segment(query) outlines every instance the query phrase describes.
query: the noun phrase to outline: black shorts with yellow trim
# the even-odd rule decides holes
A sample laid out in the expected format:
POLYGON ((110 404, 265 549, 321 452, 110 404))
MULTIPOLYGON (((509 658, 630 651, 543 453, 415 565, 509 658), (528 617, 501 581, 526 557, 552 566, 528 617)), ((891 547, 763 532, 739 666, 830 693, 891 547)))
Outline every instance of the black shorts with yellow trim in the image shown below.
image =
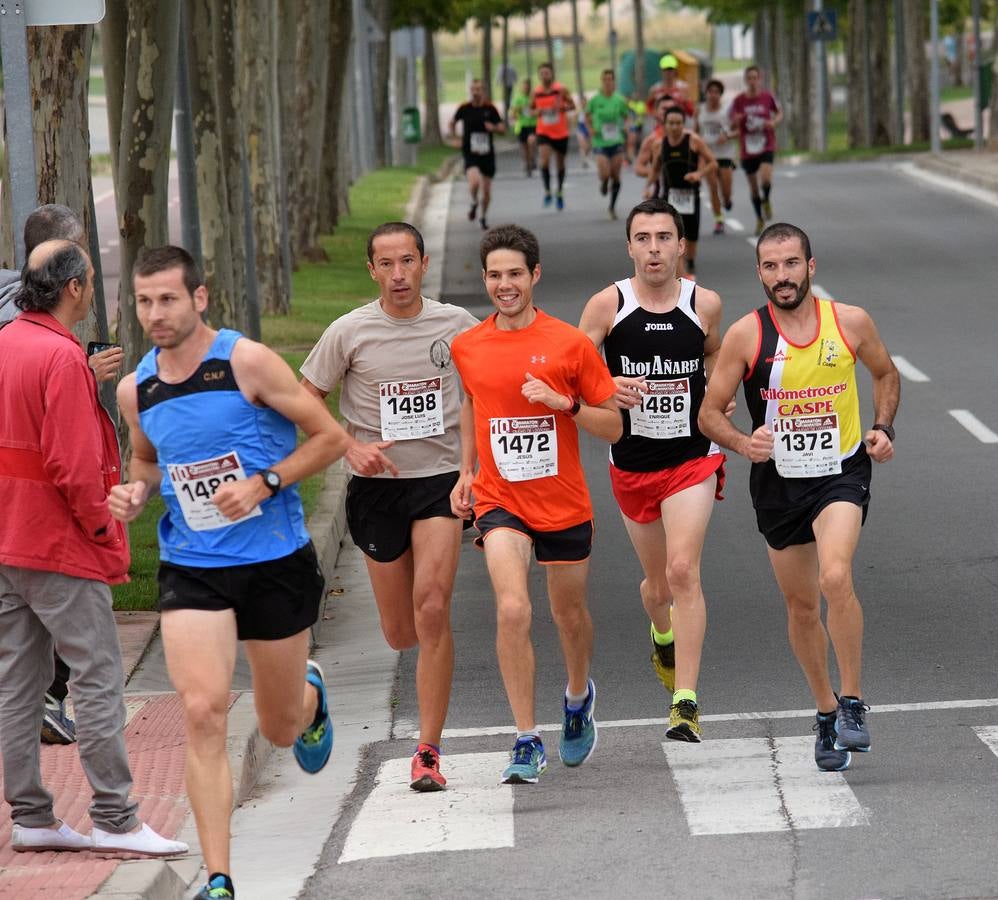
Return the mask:
POLYGON ((541 564, 575 563, 588 559, 591 554, 594 525, 592 520, 558 531, 540 531, 533 529, 512 513, 498 507, 489 510, 474 521, 480 535, 475 540, 475 545, 482 549, 487 538, 493 531, 510 530, 524 535, 532 541, 536 560, 541 564))

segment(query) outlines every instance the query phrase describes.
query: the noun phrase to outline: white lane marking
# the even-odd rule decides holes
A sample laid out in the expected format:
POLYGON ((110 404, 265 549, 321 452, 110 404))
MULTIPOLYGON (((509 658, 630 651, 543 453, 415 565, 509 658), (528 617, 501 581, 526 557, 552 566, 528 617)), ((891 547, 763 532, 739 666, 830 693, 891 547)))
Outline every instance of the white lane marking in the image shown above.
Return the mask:
POLYGON ((895 164, 895 169, 910 177, 933 185, 944 190, 948 193, 959 194, 998 207, 998 193, 982 187, 975 186, 941 174, 923 169, 910 162, 895 164))
MULTIPOLYGON (((872 710, 876 713, 932 712, 953 709, 964 709, 998 707, 998 697, 981 699, 936 701, 890 704, 876 704, 872 710)), ((699 716, 702 722, 725 722, 788 719, 794 718, 813 719, 815 713, 813 709, 800 709, 707 714, 699 716)), ((442 737, 453 739, 508 735, 512 738, 515 734, 515 725, 507 725, 445 729, 442 737)), ((599 729, 608 728, 647 727, 667 724, 666 718, 639 718, 623 720, 598 720, 599 729)), ((562 723, 537 725, 539 731, 561 733, 562 723)), ((409 739, 419 739, 419 731, 411 731, 404 736, 409 739)))
POLYGON ((667 741, 662 746, 675 780, 691 835, 736 834, 869 825, 865 813, 841 774, 820 772, 814 764, 813 738, 778 738, 771 743, 763 738, 710 741, 699 745, 667 741))
POLYGON ((757 244, 757 238, 753 236, 745 238, 746 242, 754 249, 756 248, 757 244))
POLYGON ((410 759, 390 759, 380 766, 373 789, 366 799, 350 830, 338 863, 376 857, 387 857, 429 852, 485 849, 514 846, 513 791, 511 786, 498 783, 501 773, 510 760, 507 752, 447 755, 445 774, 449 782, 445 791, 420 795, 409 788, 410 759))
POLYGON ((901 356, 892 355, 892 359, 900 374, 910 381, 917 382, 928 382, 932 379, 901 356))
POLYGON ((832 300, 834 298, 832 294, 820 285, 816 283, 812 283, 812 293, 816 296, 826 299, 832 300))
POLYGON ((998 726, 974 726, 973 729, 979 738, 987 745, 991 752, 998 756, 998 726))
POLYGON ((120 243, 118 239, 113 239, 108 242, 108 248, 114 248, 118 247, 120 243))
POLYGON ((741 222, 741 221, 733 217, 725 217, 725 224, 727 228, 736 233, 742 233, 745 231, 745 227, 741 222))
POLYGON ((780 175, 787 178, 794 179, 799 178, 799 173, 795 171, 778 170, 780 175))
POLYGON ((949 410, 950 415, 954 418, 975 437, 983 443, 998 443, 998 435, 984 424, 968 410, 957 409, 959 410, 949 410))
POLYGON ((106 191, 94 198, 94 202, 95 206, 96 206, 111 198, 115 197, 115 192, 113 188, 106 191))

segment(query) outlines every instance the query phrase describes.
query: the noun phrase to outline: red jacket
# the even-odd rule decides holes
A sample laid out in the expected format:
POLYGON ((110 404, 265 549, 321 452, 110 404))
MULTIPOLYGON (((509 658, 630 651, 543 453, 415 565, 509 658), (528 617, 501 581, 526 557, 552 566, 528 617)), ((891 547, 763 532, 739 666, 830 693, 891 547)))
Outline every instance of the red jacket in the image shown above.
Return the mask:
POLYGON ((111 486, 120 481, 121 462, 114 425, 98 400, 95 381, 81 346, 73 334, 49 314, 26 312, 0 330, 0 565, 55 572, 112 584, 126 582, 130 558, 125 527, 110 516, 107 498, 111 486))

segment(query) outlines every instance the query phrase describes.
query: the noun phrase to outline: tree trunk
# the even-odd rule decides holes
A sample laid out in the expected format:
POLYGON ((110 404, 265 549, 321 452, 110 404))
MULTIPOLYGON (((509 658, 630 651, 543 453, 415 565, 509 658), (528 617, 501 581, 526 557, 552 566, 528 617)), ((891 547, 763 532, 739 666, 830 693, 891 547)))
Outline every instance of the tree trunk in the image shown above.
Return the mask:
POLYGON ((329 71, 328 50, 330 19, 330 0, 309 0, 298 34, 297 58, 298 74, 295 95, 295 127, 287 129, 295 133, 295 154, 289 161, 290 185, 288 212, 293 257, 315 261, 329 259, 318 243, 318 191, 327 106, 326 97, 329 71))
POLYGON ((277 152, 274 125, 276 119, 275 74, 276 56, 264 50, 273 46, 276 24, 273 8, 268 0, 237 0, 239 66, 243 101, 241 114, 244 118, 249 175, 251 208, 253 213, 257 276, 263 309, 267 313, 286 314, 290 307, 290 286, 282 263, 277 152))
POLYGON ((205 278, 210 300, 207 312, 209 322, 215 327, 243 328, 246 320, 234 291, 230 233, 236 225, 230 220, 228 194, 219 131, 217 70, 218 66, 216 33, 221 27, 221 0, 185 0, 185 16, 187 52, 196 177, 197 201, 201 233, 201 248, 205 278))
POLYGON ((502 18, 502 36, 501 43, 502 71, 503 75, 502 80, 503 118, 507 125, 510 126, 509 113, 512 91, 507 85, 509 69, 509 16, 505 14, 502 18))
POLYGON ((548 5, 545 4, 542 11, 544 36, 547 56, 546 62, 553 66, 555 63, 555 57, 553 39, 551 34, 549 12, 548 5))
MULTIPOLYGON (((327 44, 328 66, 325 123, 322 153, 317 215, 319 232, 325 234, 333 232, 339 220, 343 173, 342 157, 349 131, 343 132, 341 126, 349 82, 349 47, 352 31, 352 3, 348 0, 331 0, 330 26, 327 44)), ((429 73, 430 36, 427 32, 427 57, 426 68, 429 73)), ((436 138, 439 144, 439 127, 436 138)))
POLYGON ((581 46, 581 34, 579 28, 577 0, 571 0, 570 8, 571 10, 572 32, 574 63, 577 92, 579 98, 579 102, 584 104, 585 100, 585 90, 582 71, 581 46))
POLYGON ((481 57, 482 70, 480 78, 483 82, 487 99, 491 100, 493 95, 492 88, 493 81, 492 70, 492 20, 488 16, 478 21, 482 32, 481 57))
POLYGON ((111 144, 118 143, 115 183, 120 236, 120 267, 118 321, 118 339, 125 351, 124 372, 133 369, 149 345, 136 317, 132 272, 137 255, 142 248, 167 244, 169 240, 168 213, 172 115, 176 80, 179 31, 179 4, 158 2, 154 0, 129 0, 127 7, 127 37, 123 70, 124 74, 119 134, 111 134, 111 144))
POLYGON ((866 20, 866 0, 849 0, 847 15, 848 22, 846 48, 847 82, 847 139, 849 148, 868 146, 869 138, 867 131, 868 113, 866 105, 867 87, 865 76, 866 69, 865 60, 869 51, 868 42, 869 36, 863 25, 866 20))
MULTIPOLYGON (((647 97, 648 89, 647 74, 645 70, 645 43, 643 27, 643 13, 642 0, 634 0, 633 5, 634 35, 634 82, 638 99, 643 101, 647 97)), ((649 115, 654 114, 654 110, 647 110, 649 115)))
POLYGON ((391 23, 391 7, 390 0, 368 0, 368 9, 376 25, 383 35, 382 40, 378 41, 376 36, 370 43, 372 57, 373 89, 373 113, 375 156, 375 167, 380 168, 389 164, 388 152, 390 129, 390 114, 389 91, 391 49, 390 45, 391 23))
POLYGON ((299 41, 308 29, 307 12, 316 0, 285 0, 277 16, 276 28, 277 54, 277 106, 276 110, 277 164, 279 173, 278 200, 281 217, 282 239, 287 244, 288 263, 292 269, 298 268, 297 243, 292 237, 295 212, 297 140, 300 133, 296 116, 296 96, 298 80, 304 77, 297 59, 299 41))
MULTIPOLYGON (((786 42, 789 56, 788 67, 789 84, 786 99, 789 103, 788 130, 795 149, 800 150, 810 149, 812 109, 811 103, 814 42, 790 39, 786 42)), ((790 22, 789 35, 800 35, 804 28, 804 19, 799 15, 795 15, 790 22)))
MULTIPOLYGON (((794 19, 788 20, 788 14, 785 7, 781 5, 772 9, 773 56, 774 64, 770 90, 785 101, 793 105, 794 99, 792 77, 792 53, 790 45, 795 40, 788 36, 800 33, 792 30, 794 19)), ((776 128, 777 145, 785 147, 790 144, 790 123, 785 116, 783 120, 776 128)))
POLYGON ((870 143, 875 146, 887 146, 891 144, 894 127, 894 118, 892 112, 893 84, 889 32, 889 16, 874 8, 869 20, 870 24, 868 42, 870 57, 870 85, 872 134, 870 136, 870 143))
POLYGON ((236 12, 233 0, 218 0, 220 11, 215 36, 215 50, 217 65, 217 113, 222 170, 225 179, 228 204, 228 236, 232 266, 233 292, 242 315, 239 328, 251 336, 259 335, 260 328, 255 265, 255 254, 247 254, 246 215, 244 176, 247 164, 243 118, 237 111, 242 109, 240 80, 237 67, 237 37, 235 23, 236 12))
MULTIPOLYGON (((989 108, 989 132, 988 147, 992 150, 998 150, 998 54, 996 54, 992 70, 992 87, 989 108)), ((998 35, 998 8, 996 8, 992 34, 998 35)), ((979 57, 975 59, 975 64, 980 62, 979 57)))
MULTIPOLYGON (((93 26, 55 26, 27 28, 27 48, 33 112, 32 116, 38 200, 39 204, 59 203, 77 213, 88 235, 95 224, 90 220, 90 152, 88 106, 88 88, 93 26)), ((96 313, 92 311, 73 331, 84 341, 98 339, 96 313)))
POLYGON ((429 145, 440 145, 443 141, 440 126, 440 112, 438 80, 439 76, 434 32, 427 27, 424 31, 425 39, 425 50, 423 70, 424 74, 424 97, 425 109, 424 142, 429 145))
POLYGON ((964 24, 962 20, 954 27, 953 33, 955 41, 955 57, 951 67, 952 81, 953 87, 961 87, 965 85, 964 74, 966 59, 966 55, 965 51, 966 43, 964 31, 964 24))
POLYGON ((904 0, 905 77, 906 83, 906 92, 911 118, 911 138, 913 142, 927 142, 930 138, 930 119, 927 57, 926 52, 926 24, 922 0, 904 0))
POLYGON ((122 109, 125 81, 125 65, 128 31, 128 7, 127 0, 107 0, 105 17, 100 24, 100 29, 107 110, 112 173, 118 172, 118 157, 119 147, 116 137, 121 134, 122 109))

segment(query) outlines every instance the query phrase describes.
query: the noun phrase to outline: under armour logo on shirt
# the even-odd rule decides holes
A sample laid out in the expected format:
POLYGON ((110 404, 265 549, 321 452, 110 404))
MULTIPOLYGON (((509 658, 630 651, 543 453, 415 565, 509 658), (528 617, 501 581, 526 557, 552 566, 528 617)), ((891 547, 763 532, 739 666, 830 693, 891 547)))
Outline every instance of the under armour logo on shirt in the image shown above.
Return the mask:
POLYGON ((535 364, 540 363, 546 363, 546 356, 541 355, 539 356, 531 356, 531 363, 535 364))

